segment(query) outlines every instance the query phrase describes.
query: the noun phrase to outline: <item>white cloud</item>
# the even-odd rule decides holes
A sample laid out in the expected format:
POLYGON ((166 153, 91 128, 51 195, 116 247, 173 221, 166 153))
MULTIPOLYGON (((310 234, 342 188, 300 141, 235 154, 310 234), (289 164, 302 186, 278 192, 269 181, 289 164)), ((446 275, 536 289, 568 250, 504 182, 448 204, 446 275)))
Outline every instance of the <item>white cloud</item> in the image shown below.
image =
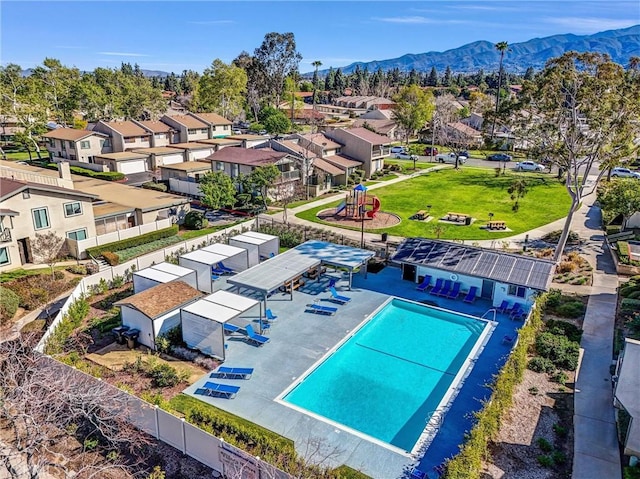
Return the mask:
POLYGON ((189 24, 196 25, 218 25, 231 24, 235 24, 236 22, 232 20, 211 20, 207 21, 190 21, 186 22, 189 24))
POLYGON ((140 53, 124 52, 96 52, 101 55, 114 56, 135 57, 147 57, 150 55, 140 53))
POLYGON ((386 23, 409 24, 427 24, 440 23, 440 21, 428 18, 421 16, 404 16, 402 17, 384 17, 372 18, 372 20, 386 23))
POLYGON ((632 26, 638 23, 638 20, 628 19, 618 19, 591 17, 548 17, 543 20, 547 23, 562 26, 572 33, 596 33, 602 31, 616 29, 620 29, 632 26))

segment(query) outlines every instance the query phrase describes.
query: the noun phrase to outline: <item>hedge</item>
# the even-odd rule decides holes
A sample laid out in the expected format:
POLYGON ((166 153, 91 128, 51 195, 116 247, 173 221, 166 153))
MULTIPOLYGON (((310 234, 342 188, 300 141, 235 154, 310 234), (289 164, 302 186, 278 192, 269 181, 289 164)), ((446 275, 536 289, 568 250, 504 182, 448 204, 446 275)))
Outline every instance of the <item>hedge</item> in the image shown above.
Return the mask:
POLYGON ((467 441, 462 445, 460 453, 447 462, 445 478, 450 479, 477 479, 481 478, 482 462, 490 456, 489 442, 496 439, 502 419, 512 404, 515 387, 522 381, 524 372, 527 366, 527 353, 534 343, 538 332, 543 327, 542 316, 542 311, 545 307, 546 295, 541 295, 537 301, 538 307, 533 310, 529 320, 519 332, 517 344, 492 385, 492 395, 482 411, 475 414, 477 421, 467 437, 467 441))
POLYGON ((101 256, 105 251, 114 252, 130 248, 153 241, 164 238, 177 235, 179 228, 177 224, 170 227, 155 231, 127 239, 93 247, 86 250, 88 254, 94 257, 101 256))
MULTIPOLYGON (((125 179, 125 174, 118 172, 103 172, 95 171, 88 169, 76 166, 70 166, 70 172, 77 175, 86 176, 98 179, 109 181, 119 181, 125 179)), ((49 163, 44 166, 49 169, 58 169, 58 163, 49 163)))
POLYGON ((621 303, 621 309, 624 311, 640 311, 640 299, 624 298, 621 303))
POLYGON ((20 301, 19 296, 13 291, 7 288, 0 286, 0 325, 1 325, 10 320, 15 314, 18 308, 20 301))

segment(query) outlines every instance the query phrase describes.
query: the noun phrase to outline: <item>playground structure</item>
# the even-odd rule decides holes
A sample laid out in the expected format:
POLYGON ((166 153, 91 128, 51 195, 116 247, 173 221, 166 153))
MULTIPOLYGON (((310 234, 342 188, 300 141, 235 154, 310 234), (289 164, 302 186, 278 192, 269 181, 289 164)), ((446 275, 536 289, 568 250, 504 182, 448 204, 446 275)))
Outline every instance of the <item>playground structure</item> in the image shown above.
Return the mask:
POLYGON ((360 184, 347 194, 345 199, 336 208, 335 213, 336 217, 342 213, 345 218, 358 219, 358 220, 367 219, 374 219, 381 206, 380 200, 375 196, 367 196, 367 189, 364 185, 360 184))

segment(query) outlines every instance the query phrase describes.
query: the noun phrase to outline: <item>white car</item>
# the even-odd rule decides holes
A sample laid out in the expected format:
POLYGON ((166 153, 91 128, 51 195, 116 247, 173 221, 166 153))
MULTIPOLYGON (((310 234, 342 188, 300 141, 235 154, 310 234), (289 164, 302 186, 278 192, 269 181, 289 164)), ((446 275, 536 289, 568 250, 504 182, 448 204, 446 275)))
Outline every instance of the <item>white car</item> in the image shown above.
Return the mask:
MULTIPOLYGON (((435 160, 441 163, 456 164, 456 154, 452 152, 451 153, 441 154, 436 155, 435 160)), ((458 160, 458 164, 462 164, 466 163, 467 157, 464 155, 458 155, 457 162, 458 160)))
POLYGON ((392 158, 398 159, 417 160, 419 159, 418 155, 409 154, 408 152, 398 152, 400 153, 395 153, 392 158))
POLYGON ((545 171, 546 167, 533 161, 524 161, 516 163, 514 169, 518 171, 531 171, 540 172, 545 171))
POLYGON ((627 168, 619 167, 614 167, 611 173, 611 177, 632 178, 640 179, 640 173, 635 171, 633 171, 627 168))
POLYGON ((391 154, 400 153, 407 153, 406 147, 402 146, 393 146, 392 148, 391 146, 390 152, 391 154))

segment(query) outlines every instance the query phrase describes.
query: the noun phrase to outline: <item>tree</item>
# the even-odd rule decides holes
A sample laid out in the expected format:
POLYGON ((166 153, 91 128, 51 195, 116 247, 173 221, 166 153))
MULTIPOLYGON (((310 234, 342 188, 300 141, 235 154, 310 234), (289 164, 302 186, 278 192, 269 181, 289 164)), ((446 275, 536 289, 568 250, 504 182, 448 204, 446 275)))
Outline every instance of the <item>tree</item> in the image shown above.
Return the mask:
POLYGON ((284 79, 293 72, 298 70, 298 66, 302 56, 296 49, 294 34, 290 32, 281 34, 281 33, 272 32, 265 35, 263 42, 260 47, 255 49, 254 56, 256 62, 263 76, 265 87, 268 95, 271 99, 272 104, 276 107, 280 104, 280 99, 284 90, 284 79))
POLYGON ((515 179, 506 191, 510 194, 511 201, 515 201, 511 209, 516 213, 519 209, 519 200, 525 196, 527 192, 527 184, 524 178, 520 177, 515 179))
POLYGON ((200 180, 199 186, 202 193, 203 193, 202 202, 212 209, 219 209, 225 207, 233 206, 235 202, 235 197, 236 191, 232 179, 223 172, 207 172, 200 180))
POLYGON ((32 252, 36 261, 47 264, 51 269, 52 278, 54 274, 54 266, 60 258, 63 253, 63 247, 65 244, 65 239, 59 236, 54 231, 50 231, 45 233, 36 233, 34 239, 30 243, 32 252))
POLYGON ((438 86, 438 75, 435 66, 433 66, 429 74, 427 82, 427 86, 435 87, 438 86))
MULTIPOLYGON (((583 181, 583 171, 589 172, 595 161, 606 161, 607 156, 621 148, 627 148, 637 136, 640 123, 640 76, 637 71, 624 71, 623 67, 612 62, 606 54, 568 52, 560 57, 549 60, 541 73, 536 76, 534 82, 524 82, 523 91, 519 99, 511 108, 511 120, 518 136, 529 145, 543 147, 558 166, 566 171, 565 186, 572 200, 562 233, 554 255, 555 261, 560 258, 566 244, 574 213, 578 208, 587 189, 587 182, 583 181)), ((603 176, 604 171, 600 171, 595 183, 603 176)))
POLYGON ((266 201, 268 189, 274 185, 275 181, 281 174, 280 170, 274 165, 267 165, 265 166, 257 167, 250 173, 250 181, 252 186, 261 196, 264 208, 266 209, 267 205, 266 201))
POLYGON ((248 78, 245 70, 233 64, 228 65, 216 58, 209 68, 205 69, 198 82, 198 86, 192 99, 195 110, 201 112, 216 112, 226 118, 237 118, 244 109, 248 78))
POLYGON ((603 211, 607 213, 607 217, 604 222, 610 221, 621 214, 623 218, 623 226, 626 225, 626 221, 635 213, 640 211, 640 190, 637 184, 638 179, 630 178, 621 178, 606 182, 603 182, 599 185, 597 195, 598 201, 603 211))
MULTIPOLYGON (((500 53, 500 58, 498 78, 498 83, 496 93, 496 107, 495 105, 496 114, 499 110, 500 98, 501 82, 503 70, 503 60, 505 52, 508 50, 508 42, 504 41, 496 44, 495 47, 500 53)), ((491 139, 493 140, 495 133, 495 117, 494 117, 491 134, 491 139)))
POLYGON ((259 116, 260 122, 268 133, 274 135, 278 135, 290 131, 291 127, 291 123, 284 112, 278 109, 271 107, 267 107, 262 109, 259 116))
POLYGON ((436 128, 438 125, 437 136, 440 144, 449 147, 456 156, 455 163, 455 169, 459 169, 459 154, 463 151, 468 150, 470 146, 470 141, 469 137, 458 129, 452 126, 459 121, 460 115, 455 98, 450 93, 436 97, 435 106, 434 121, 432 125, 434 137, 436 136, 436 128))
MULTIPOLYGON (((312 62, 312 66, 316 69, 314 70, 313 85, 313 92, 312 105, 312 109, 315 113, 316 108, 318 79, 318 68, 322 65, 322 61, 317 60, 312 62)), ((312 125, 312 129, 311 133, 315 133, 315 129, 312 125)), ((316 121, 315 118, 313 118, 314 125, 316 121)))
POLYGON ((431 92, 422 90, 418 85, 412 85, 407 87, 403 87, 393 98, 396 105, 393 111, 393 119, 403 128, 405 139, 405 143, 409 144, 409 138, 414 135, 432 118, 434 109, 433 96, 431 92))
POLYGON ((77 96, 74 95, 81 78, 80 71, 76 68, 70 68, 63 66, 59 60, 50 58, 45 58, 43 65, 35 68, 32 75, 34 80, 38 82, 38 89, 47 101, 56 121, 65 125, 70 125, 73 121, 73 115, 78 106, 77 96))

